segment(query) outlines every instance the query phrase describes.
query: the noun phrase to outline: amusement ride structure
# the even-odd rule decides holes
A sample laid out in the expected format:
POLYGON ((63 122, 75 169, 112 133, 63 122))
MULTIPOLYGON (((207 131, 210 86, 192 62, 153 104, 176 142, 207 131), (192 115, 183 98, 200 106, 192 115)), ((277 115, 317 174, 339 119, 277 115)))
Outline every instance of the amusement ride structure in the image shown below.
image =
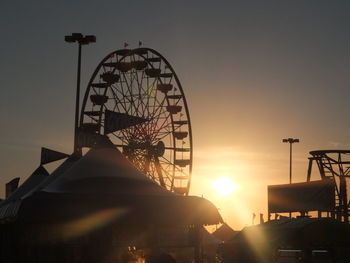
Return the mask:
POLYGON ((135 49, 120 49, 109 54, 100 62, 89 81, 83 101, 78 132, 78 152, 84 147, 93 147, 100 136, 107 136, 124 155, 142 172, 163 187, 173 192, 183 195, 188 195, 191 177, 193 152, 192 147, 192 135, 189 111, 184 93, 180 82, 174 70, 167 60, 155 50, 147 48, 137 48, 135 49))
POLYGON ((316 163, 322 180, 331 180, 334 182, 335 194, 335 204, 334 211, 331 211, 331 215, 337 219, 345 222, 349 223, 349 210, 350 204, 348 199, 347 186, 347 180, 350 176, 350 150, 320 150, 316 151, 311 151, 310 153, 312 157, 309 158, 309 164, 307 176, 307 182, 310 182, 311 178, 313 163, 316 163))

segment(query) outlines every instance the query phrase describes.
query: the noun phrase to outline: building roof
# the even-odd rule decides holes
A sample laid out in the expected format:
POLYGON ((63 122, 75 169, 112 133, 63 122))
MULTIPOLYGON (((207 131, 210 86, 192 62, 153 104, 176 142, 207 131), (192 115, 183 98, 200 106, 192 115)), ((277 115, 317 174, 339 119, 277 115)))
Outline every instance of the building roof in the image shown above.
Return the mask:
POLYGON ((346 242, 350 241, 350 224, 343 223, 331 218, 317 218, 301 217, 299 218, 285 218, 277 220, 273 220, 254 226, 246 227, 229 242, 234 243, 255 243, 286 244, 290 243, 297 244, 316 244, 340 242, 346 242))
POLYGON ((21 203, 22 198, 30 192, 48 178, 49 174, 44 167, 40 166, 27 178, 27 179, 24 183, 17 188, 11 195, 0 203, 0 219, 4 220, 15 217, 17 213, 21 203))
POLYGON ((231 240, 239 231, 236 231, 231 228, 227 223, 223 223, 217 230, 212 233, 212 235, 224 242, 231 240))

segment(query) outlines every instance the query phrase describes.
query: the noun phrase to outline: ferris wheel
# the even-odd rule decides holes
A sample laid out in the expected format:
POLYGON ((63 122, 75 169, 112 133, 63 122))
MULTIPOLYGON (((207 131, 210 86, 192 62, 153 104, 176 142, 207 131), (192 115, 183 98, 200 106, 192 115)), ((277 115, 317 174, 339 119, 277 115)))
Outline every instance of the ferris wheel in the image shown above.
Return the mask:
POLYGON ((167 60, 155 50, 147 48, 139 48, 135 49, 121 49, 107 55, 96 68, 89 82, 83 101, 80 122, 80 147, 91 147, 92 143, 84 139, 83 134, 106 135, 121 152, 143 173, 163 187, 178 194, 187 195, 190 187, 193 157, 191 124, 189 112, 185 96, 180 82, 175 72, 167 60))

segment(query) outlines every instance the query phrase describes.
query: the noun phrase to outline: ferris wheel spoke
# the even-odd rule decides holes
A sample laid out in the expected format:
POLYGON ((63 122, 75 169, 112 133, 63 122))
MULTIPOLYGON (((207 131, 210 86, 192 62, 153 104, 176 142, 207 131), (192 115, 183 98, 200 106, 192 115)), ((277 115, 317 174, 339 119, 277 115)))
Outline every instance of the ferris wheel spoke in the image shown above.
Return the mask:
POLYGON ((123 82, 121 82, 121 87, 122 86, 121 90, 123 98, 125 98, 128 102, 126 102, 125 103, 126 112, 130 113, 130 115, 133 115, 132 108, 133 103, 132 99, 132 90, 126 77, 126 73, 123 72, 124 81, 126 87, 124 89, 124 85, 122 85, 123 82), (127 103, 130 105, 128 106, 127 107, 127 103), (123 92, 126 91, 127 93, 123 92))
POLYGON ((162 129, 166 129, 169 131, 164 135, 161 137, 159 137, 160 140, 167 136, 169 133, 174 133, 180 130, 181 132, 181 125, 180 125, 176 127, 172 128, 172 124, 170 122, 169 124, 163 127, 162 128, 162 129), (168 128, 170 127, 171 125, 172 130, 167 129, 168 128))
POLYGON ((122 88, 124 97, 128 99, 129 103, 129 107, 127 107, 127 112, 130 112, 130 115, 133 115, 132 109, 133 101, 132 103, 132 98, 130 95, 131 99, 130 101, 128 94, 132 95, 132 90, 129 85, 129 83, 126 77, 126 74, 128 73, 123 73, 123 75, 125 82, 126 88, 128 93, 125 94, 124 92, 124 88, 123 90, 122 88))
POLYGON ((159 183, 160 181, 161 186, 165 187, 165 183, 164 180, 161 166, 159 160, 157 156, 154 157, 155 161, 155 165, 156 171, 158 175, 159 183))
POLYGON ((144 101, 147 95, 146 91, 143 88, 143 84, 142 86, 144 78, 144 73, 143 70, 141 74, 140 81, 138 78, 139 97, 140 95, 139 99, 141 106, 141 114, 144 118, 145 114, 145 110, 147 109, 147 106, 144 101))
POLYGON ((172 134, 172 131, 170 130, 165 131, 160 132, 158 131, 156 135, 158 135, 153 138, 154 143, 156 143, 160 141, 161 141, 167 137, 172 134))
POLYGON ((162 161, 170 165, 175 168, 176 171, 183 173, 183 170, 182 170, 177 166, 173 163, 163 156, 161 157, 162 159, 162 161))
POLYGON ((157 159, 158 166, 159 171, 156 171, 160 174, 161 174, 163 179, 162 179, 164 182, 164 178, 166 181, 170 181, 171 183, 171 175, 163 166, 165 166, 166 165, 167 167, 170 166, 166 164, 165 165, 163 163, 163 165, 160 163, 159 159, 157 159), (165 173, 165 178, 164 177, 163 173, 164 175, 165 173))
POLYGON ((119 103, 122 107, 124 110, 124 112, 127 112, 126 98, 124 97, 123 86, 122 82, 119 82, 121 83, 117 83, 120 85, 115 85, 118 87, 113 87, 113 92, 115 100, 116 98, 117 103, 119 103), (119 99, 118 94, 118 92, 122 99, 124 100, 119 99))
POLYGON ((165 109, 164 104, 166 100, 165 99, 164 97, 161 103, 159 103, 158 107, 153 107, 153 111, 151 116, 152 120, 157 120, 161 114, 165 114, 168 112, 165 109))
POLYGON ((141 100, 143 107, 143 114, 145 114, 145 116, 149 116, 149 110, 148 106, 149 98, 149 80, 147 76, 145 76, 144 72, 142 72, 140 85, 141 93, 141 100))
MULTIPOLYGON (((157 112, 160 111, 165 108, 164 105, 166 101, 166 97, 164 95, 163 98, 160 102, 157 97, 158 96, 156 96, 155 95, 153 103, 153 107, 154 111, 153 110, 152 118, 155 119, 155 115, 159 113, 157 112), (156 105, 157 103, 157 107, 156 105)), ((159 93, 158 92, 158 91, 156 88, 156 95, 159 93)), ((165 110, 164 112, 166 112, 165 110)))
POLYGON ((154 118, 155 119, 154 123, 156 123, 153 125, 157 126, 157 129, 156 129, 158 132, 153 134, 154 139, 159 133, 159 130, 160 131, 164 129, 170 125, 171 125, 171 123, 169 124, 168 122, 170 118, 171 120, 170 116, 171 118, 170 114, 167 114, 165 117, 163 122, 159 125, 160 120, 161 120, 160 116, 165 113, 163 112, 159 114, 157 114, 159 115, 154 118), (168 125, 165 125, 166 124, 168 125))
POLYGON ((136 105, 138 101, 138 99, 137 98, 135 102, 135 95, 133 91, 134 91, 133 87, 135 86, 135 81, 137 76, 137 71, 133 69, 130 74, 130 81, 129 85, 130 89, 130 95, 132 103, 132 108, 133 106, 134 111, 133 115, 139 116, 138 105, 136 105))
POLYGON ((124 104, 123 106, 123 104, 119 98, 116 92, 118 92, 118 89, 115 89, 114 87, 110 89, 113 95, 113 97, 115 100, 115 105, 120 113, 120 109, 118 105, 120 105, 124 111, 125 112, 126 112, 126 108, 124 104))
MULTIPOLYGON (((155 100, 155 104, 157 101, 157 104, 158 102, 157 107, 154 104, 154 108, 157 108, 157 109, 162 110, 162 109, 164 110, 163 113, 166 113, 167 111, 164 106, 165 102, 167 102, 166 97, 165 95, 160 102, 156 97, 155 100)), ((158 113, 156 112, 154 112, 154 115, 158 113)))
POLYGON ((146 104, 147 114, 150 118, 151 114, 150 109, 150 98, 154 95, 152 94, 154 91, 154 86, 157 81, 156 77, 155 79, 154 77, 152 84, 149 83, 149 77, 145 77, 147 78, 147 91, 146 89, 147 102, 146 104))
POLYGON ((139 78, 139 74, 136 70, 135 75, 135 77, 134 77, 136 84, 137 93, 135 94, 136 102, 136 107, 137 115, 139 116, 143 116, 142 113, 142 107, 141 92, 139 78), (141 106, 141 110, 140 108, 141 106))
MULTIPOLYGON (((137 97, 137 104, 136 109, 139 115, 137 116, 145 116, 143 115, 143 111, 142 102, 143 102, 141 98, 141 87, 142 87, 140 83, 139 76, 140 75, 138 71, 135 71, 134 74, 134 79, 136 82, 137 90, 137 94, 134 95, 137 97), (141 105, 141 109, 140 111, 140 107, 141 105)), ((141 79, 142 81, 142 77, 141 75, 141 79)))
MULTIPOLYGON (((150 98, 152 94, 150 94, 150 92, 152 93, 152 91, 150 91, 150 86, 149 79, 150 78, 146 77, 147 81, 147 88, 146 93, 147 101, 146 106, 147 112, 147 116, 150 116, 149 106, 150 98)), ((154 78, 152 85, 153 86, 155 81, 156 81, 154 78)))
MULTIPOLYGON (((138 97, 138 93, 136 94, 133 93, 133 88, 135 85, 135 82, 138 84, 137 78, 138 80, 138 75, 137 71, 133 69, 130 74, 130 82, 126 81, 130 95, 130 102, 131 100, 130 107, 131 107, 130 110, 132 114, 133 115, 140 116, 139 106, 140 104, 138 97), (135 100, 136 97, 136 102, 135 100), (133 111, 134 109, 134 113, 133 111)), ((137 86, 139 85, 136 85, 137 86)))
POLYGON ((125 113, 128 112, 127 105, 127 103, 130 103, 126 100, 128 100, 128 98, 126 95, 125 97, 121 87, 119 90, 118 88, 114 88, 113 91, 114 89, 114 95, 116 100, 122 107, 125 113), (118 93, 123 99, 123 100, 118 97, 118 93))

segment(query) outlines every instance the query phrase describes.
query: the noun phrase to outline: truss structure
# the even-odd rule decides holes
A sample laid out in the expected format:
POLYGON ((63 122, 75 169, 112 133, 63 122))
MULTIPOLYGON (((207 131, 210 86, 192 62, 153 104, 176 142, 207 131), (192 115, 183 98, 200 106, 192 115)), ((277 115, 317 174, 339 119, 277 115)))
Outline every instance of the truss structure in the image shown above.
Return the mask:
POLYGON ((349 223, 349 207, 350 205, 347 190, 347 183, 350 177, 350 150, 320 150, 316 151, 311 151, 310 153, 312 157, 309 158, 309 164, 307 176, 308 183, 311 179, 313 163, 316 163, 322 180, 334 180, 335 184, 336 198, 335 202, 336 206, 334 211, 330 211, 332 216, 341 221, 349 223))

